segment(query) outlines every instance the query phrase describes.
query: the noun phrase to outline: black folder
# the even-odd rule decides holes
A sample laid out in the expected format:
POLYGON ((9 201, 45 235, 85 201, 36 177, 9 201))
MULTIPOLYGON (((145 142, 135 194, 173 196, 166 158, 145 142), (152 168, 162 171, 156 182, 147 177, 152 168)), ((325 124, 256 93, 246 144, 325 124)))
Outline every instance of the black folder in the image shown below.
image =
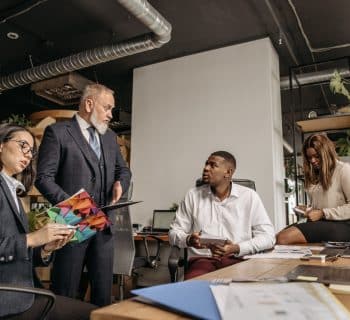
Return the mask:
POLYGON ((121 208, 127 206, 128 206, 142 202, 143 201, 126 201, 124 202, 118 202, 114 204, 109 205, 101 207, 100 209, 103 211, 108 211, 121 208))

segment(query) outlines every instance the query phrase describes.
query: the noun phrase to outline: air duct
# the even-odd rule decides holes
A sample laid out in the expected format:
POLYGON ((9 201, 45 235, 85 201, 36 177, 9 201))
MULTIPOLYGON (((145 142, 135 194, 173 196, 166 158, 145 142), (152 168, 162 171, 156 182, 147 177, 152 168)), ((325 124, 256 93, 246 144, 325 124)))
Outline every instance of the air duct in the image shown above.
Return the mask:
POLYGON ((0 78, 0 92, 42 80, 50 78, 76 70, 81 69, 135 54, 161 47, 171 39, 171 25, 162 15, 145 0, 117 0, 120 4, 132 14, 141 22, 150 29, 153 33, 133 38, 121 43, 88 50, 75 54, 25 70, 9 75, 0 78))
MULTIPOLYGON (((315 85, 326 82, 330 80, 334 73, 335 69, 327 69, 329 70, 324 70, 316 72, 302 73, 304 74, 297 75, 297 82, 295 78, 294 80, 293 78, 293 88, 298 88, 298 82, 300 86, 301 85, 313 84, 315 85)), ((282 90, 286 90, 290 88, 289 77, 282 77, 280 81, 280 89, 282 90)), ((336 69, 342 77, 345 78, 350 76, 350 72, 349 69, 343 68, 336 69)))

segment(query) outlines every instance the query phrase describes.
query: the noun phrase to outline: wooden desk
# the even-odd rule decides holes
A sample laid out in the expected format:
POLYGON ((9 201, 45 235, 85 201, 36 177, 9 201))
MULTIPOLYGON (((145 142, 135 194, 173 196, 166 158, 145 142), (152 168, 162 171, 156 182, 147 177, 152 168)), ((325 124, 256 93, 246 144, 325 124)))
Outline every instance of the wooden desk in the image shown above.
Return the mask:
MULTIPOLYGON (((235 276, 260 278, 280 276, 284 275, 300 264, 343 266, 350 266, 350 259, 345 259, 339 258, 336 262, 331 262, 321 263, 317 261, 301 261, 297 259, 260 259, 258 260, 254 259, 245 261, 226 268, 215 271, 199 277, 196 279, 208 280, 218 278, 226 278, 235 277, 235 276)), ((95 320, 136 319, 160 319, 158 320, 167 319, 189 319, 177 314, 162 310, 152 306, 140 303, 131 299, 117 304, 115 304, 93 311, 90 317, 91 320, 95 320)), ((334 294, 343 304, 350 312, 350 295, 338 294, 334 294)))
MULTIPOLYGON (((160 235, 156 235, 154 236, 164 241, 165 242, 169 242, 169 239, 168 234, 164 234, 160 235)), ((141 235, 138 234, 134 235, 134 240, 136 241, 140 241, 144 239, 145 235, 141 235)), ((156 239, 150 236, 147 236, 147 240, 152 241, 156 241, 156 239)))

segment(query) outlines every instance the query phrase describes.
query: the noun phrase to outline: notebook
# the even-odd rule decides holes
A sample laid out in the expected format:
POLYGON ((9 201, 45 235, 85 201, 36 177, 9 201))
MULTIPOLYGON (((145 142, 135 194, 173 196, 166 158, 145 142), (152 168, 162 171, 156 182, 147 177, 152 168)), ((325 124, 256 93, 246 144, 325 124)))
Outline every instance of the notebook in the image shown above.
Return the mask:
POLYGON ((350 284, 350 268, 346 267, 325 266, 307 265, 299 265, 286 275, 286 276, 289 281, 311 281, 323 283, 328 284, 332 283, 339 284, 350 284))
POLYGON ((152 224, 151 228, 145 228, 138 234, 148 234, 152 235, 167 234, 169 230, 171 222, 173 221, 175 217, 176 211, 172 210, 159 210, 157 209, 153 211, 153 215, 152 224))
POLYGON ((346 256, 346 257, 350 256, 350 249, 349 247, 345 248, 327 247, 321 251, 320 250, 320 254, 324 254, 330 257, 335 256, 346 256))

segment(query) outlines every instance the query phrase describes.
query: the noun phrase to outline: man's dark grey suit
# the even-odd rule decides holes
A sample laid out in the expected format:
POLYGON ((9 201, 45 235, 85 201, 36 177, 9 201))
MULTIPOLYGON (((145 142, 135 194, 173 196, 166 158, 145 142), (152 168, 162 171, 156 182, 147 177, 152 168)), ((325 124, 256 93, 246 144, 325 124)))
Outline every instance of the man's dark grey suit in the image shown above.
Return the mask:
MULTIPOLYGON (((99 206, 109 204, 112 199, 114 182, 120 180, 123 192, 127 191, 130 183, 131 173, 122 157, 119 146, 116 141, 116 134, 109 128, 104 135, 100 135, 101 151, 101 156, 99 160, 82 133, 75 116, 71 120, 56 123, 46 128, 40 147, 37 169, 37 178, 35 184, 38 189, 50 203, 55 204, 67 198, 83 188, 92 195, 99 206)), ((109 304, 111 299, 113 264, 113 236, 114 230, 112 224, 111 228, 98 233, 88 240, 81 243, 70 243, 56 252, 52 273, 52 290, 57 294, 75 298, 78 292, 80 277, 85 264, 87 266, 91 287, 91 303, 101 306, 109 304)), ((109 217, 113 224, 115 218, 115 211, 110 211, 109 217)))

